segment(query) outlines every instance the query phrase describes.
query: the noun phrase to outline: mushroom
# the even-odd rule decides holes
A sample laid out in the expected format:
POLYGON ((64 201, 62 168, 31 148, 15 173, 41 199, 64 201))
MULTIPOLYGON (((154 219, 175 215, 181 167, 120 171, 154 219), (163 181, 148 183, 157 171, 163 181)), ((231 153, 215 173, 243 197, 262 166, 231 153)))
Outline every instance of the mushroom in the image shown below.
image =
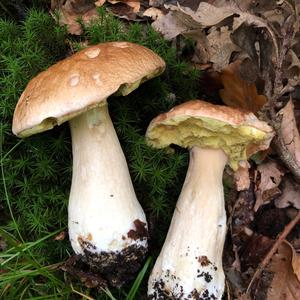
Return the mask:
POLYGON ((146 133, 147 144, 157 148, 162 148, 175 144, 189 149, 190 159, 188 170, 174 213, 165 242, 149 278, 148 289, 149 299, 221 299, 224 289, 224 275, 222 265, 222 254, 226 231, 226 214, 224 206, 224 195, 222 183, 222 173, 227 162, 234 171, 238 168, 240 163, 245 162, 250 155, 260 150, 267 149, 273 136, 273 131, 267 124, 257 119, 254 114, 228 107, 215 105, 199 100, 193 100, 177 106, 166 113, 161 114, 151 121, 146 133))
POLYGON ((106 99, 111 95, 126 95, 137 88, 141 83, 162 73, 165 67, 165 62, 151 50, 139 45, 127 42, 110 42, 89 47, 57 63, 31 80, 22 94, 16 106, 13 118, 13 133, 22 138, 51 129, 56 125, 69 121, 72 139, 73 163, 73 170, 68 212, 69 237, 75 253, 81 256, 92 268, 96 268, 114 286, 120 286, 125 280, 130 279, 130 274, 136 272, 145 257, 148 245, 147 223, 145 215, 136 197, 125 158, 109 114, 106 99))

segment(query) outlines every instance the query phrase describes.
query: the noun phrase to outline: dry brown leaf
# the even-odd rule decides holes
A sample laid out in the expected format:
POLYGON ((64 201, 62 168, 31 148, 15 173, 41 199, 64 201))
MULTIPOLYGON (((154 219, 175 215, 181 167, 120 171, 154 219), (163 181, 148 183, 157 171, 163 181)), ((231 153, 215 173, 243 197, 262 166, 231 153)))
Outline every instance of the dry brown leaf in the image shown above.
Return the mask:
POLYGON ((131 10, 135 13, 139 12, 140 10, 140 0, 135 0, 137 1, 131 0, 108 0, 106 1, 112 4, 121 3, 123 3, 127 5, 133 9, 131 10))
POLYGON ((194 12, 189 8, 179 6, 179 8, 189 14, 193 19, 199 23, 204 27, 209 27, 220 23, 229 17, 234 16, 235 22, 233 30, 236 30, 241 24, 245 23, 248 25, 253 25, 257 27, 265 27, 273 37, 273 34, 268 25, 263 19, 255 15, 250 13, 247 9, 243 8, 235 2, 233 1, 226 1, 223 6, 219 7, 206 2, 201 2, 196 12, 194 12))
POLYGON ((221 1, 216 1, 212 4, 202 1, 199 5, 196 11, 192 10, 191 8, 182 6, 177 3, 177 6, 173 5, 167 5, 168 8, 174 11, 176 10, 184 13, 191 18, 196 22, 203 28, 214 26, 219 24, 225 20, 230 17, 234 17, 233 31, 237 29, 240 25, 244 23, 248 25, 253 25, 256 27, 261 27, 266 28, 270 35, 275 40, 274 34, 265 20, 251 13, 246 9, 249 3, 245 6, 241 5, 233 1, 226 1, 219 3, 221 1), (223 5, 220 4, 223 3, 223 5))
MULTIPOLYGON (((52 10, 56 9, 59 14, 59 23, 62 25, 67 25, 67 29, 69 33, 76 35, 80 35, 82 32, 82 28, 78 21, 81 19, 83 23, 87 24, 93 19, 98 17, 98 15, 95 4, 95 0, 67 0, 63 5, 62 2, 64 1, 52 1, 51 6, 52 10)), ((97 2, 98 6, 100 3, 98 0, 97 2)))
POLYGON ((170 12, 158 19, 152 24, 154 29, 162 33, 167 39, 171 39, 180 34, 187 35, 193 32, 205 32, 210 31, 210 34, 204 38, 200 35, 200 40, 193 36, 196 41, 199 48, 199 54, 205 56, 198 59, 203 65, 213 61, 215 70, 219 70, 229 63, 232 54, 236 52, 246 54, 252 59, 255 66, 259 67, 259 52, 263 57, 265 50, 261 48, 255 50, 254 43, 251 49, 255 52, 254 56, 247 52, 248 49, 243 47, 243 41, 232 41, 232 35, 245 25, 254 27, 264 28, 264 34, 268 32, 269 39, 275 45, 268 54, 268 61, 272 59, 274 55, 278 58, 278 50, 276 37, 267 21, 252 13, 248 8, 251 7, 253 1, 241 1, 219 0, 217 1, 201 1, 197 9, 186 6, 185 1, 181 1, 176 5, 170 4, 165 6, 170 12))
POLYGON ((63 231, 61 232, 53 238, 55 239, 53 240, 60 241, 61 241, 65 239, 67 235, 67 232, 65 231, 63 231))
POLYGON ((162 16, 152 23, 153 28, 157 31, 161 33, 167 40, 173 39, 174 38, 180 34, 185 34, 191 32, 189 31, 197 30, 201 31, 201 26, 195 21, 190 17, 183 12, 176 10, 171 10, 171 11, 166 14, 167 15, 162 16))
POLYGON ((219 91, 221 97, 225 104, 229 106, 246 109, 255 113, 266 103, 266 97, 262 95, 258 95, 256 87, 254 83, 250 83, 243 79, 242 79, 240 71, 241 61, 237 60, 226 67, 221 73, 221 80, 225 89, 219 91))
MULTIPOLYGON (((262 15, 271 22, 273 23, 277 23, 280 26, 282 26, 286 17, 285 15, 284 17, 284 10, 280 9, 281 8, 274 9, 274 7, 271 8, 271 9, 264 12, 262 12, 262 15)), ((266 0, 270 3, 272 1, 266 0)), ((274 2, 273 3, 274 5, 274 2)))
POLYGON ((189 7, 183 7, 178 4, 178 6, 172 5, 165 5, 170 11, 165 15, 160 16, 157 20, 152 23, 153 28, 163 34, 165 38, 169 40, 175 38, 177 35, 182 34, 196 40, 197 44, 197 62, 201 64, 206 64, 213 61, 215 70, 221 70, 224 66, 228 64, 232 51, 237 51, 240 49, 232 43, 230 39, 230 33, 226 27, 220 29, 214 28, 210 28, 210 34, 206 35, 203 30, 205 27, 192 16, 196 13, 189 7))
POLYGON ((293 271, 297 278, 300 283, 300 254, 296 252, 295 248, 289 243, 286 242, 290 247, 292 251, 292 263, 293 271))
POLYGON ((99 7, 103 6, 106 1, 107 0, 97 0, 96 2, 95 0, 95 4, 98 8, 99 7))
POLYGON ((118 2, 108 8, 109 12, 113 14, 115 16, 119 18, 128 20, 129 21, 138 21, 139 18, 138 18, 137 14, 133 11, 132 7, 129 6, 124 3, 120 2, 118 2))
POLYGON ((146 9, 143 14, 143 16, 149 17, 150 18, 155 21, 156 20, 161 17, 163 16, 163 12, 159 9, 154 7, 149 7, 151 8, 146 9))
POLYGON ((300 300, 300 287, 299 276, 300 271, 299 267, 300 257, 289 243, 283 242, 280 246, 277 252, 273 257, 271 262, 268 267, 268 270, 275 274, 268 290, 266 300, 300 300))
POLYGON ((279 111, 278 116, 282 118, 280 131, 281 137, 286 147, 294 158, 299 167, 300 167, 300 137, 295 118, 294 113, 294 106, 292 100, 290 100, 286 105, 286 106, 279 111))
POLYGON ((255 176, 256 188, 255 192, 256 198, 256 202, 254 207, 254 211, 257 211, 260 206, 267 203, 280 193, 280 191, 278 187, 281 181, 281 179, 284 174, 279 165, 274 161, 269 161, 258 166, 256 172, 255 176))
POLYGON ((225 19, 233 15, 234 14, 231 6, 227 4, 226 6, 226 4, 222 7, 217 7, 206 2, 201 2, 198 7, 199 8, 195 11, 194 12, 191 8, 178 5, 178 9, 188 14, 189 15, 197 22, 203 27, 210 27, 219 23, 225 19))
POLYGON ((290 64, 289 63, 288 69, 287 67, 289 73, 288 76, 294 78, 295 80, 295 77, 299 78, 300 70, 300 61, 298 57, 294 51, 290 49, 288 52, 289 60, 288 60, 290 64))
POLYGON ((296 208, 300 210, 300 188, 299 184, 295 183, 291 177, 287 176, 283 178, 282 194, 275 201, 275 206, 279 208, 283 208, 287 207, 291 205, 296 208))
POLYGON ((232 32, 226 27, 224 26, 219 28, 212 27, 207 37, 207 49, 209 53, 209 61, 213 63, 213 66, 216 71, 220 71, 226 67, 229 64, 231 56, 234 51, 238 52, 242 50, 239 47, 232 43, 230 36, 232 32))

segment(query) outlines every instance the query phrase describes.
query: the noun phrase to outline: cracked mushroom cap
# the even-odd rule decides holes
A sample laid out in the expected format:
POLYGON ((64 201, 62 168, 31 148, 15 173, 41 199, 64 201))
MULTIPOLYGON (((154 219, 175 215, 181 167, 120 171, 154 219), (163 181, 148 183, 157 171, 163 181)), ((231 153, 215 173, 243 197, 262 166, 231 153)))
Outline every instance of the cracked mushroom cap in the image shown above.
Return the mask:
POLYGON ((104 104, 107 97, 115 93, 126 95, 138 87, 141 83, 162 73, 165 68, 165 63, 159 56, 149 49, 139 45, 127 42, 110 42, 89 47, 57 63, 35 77, 31 80, 22 94, 16 106, 13 119, 13 133, 20 137, 25 137, 40 132, 51 129, 55 126, 73 118, 81 113, 93 108, 104 104))
POLYGON ((173 108, 168 112, 161 114, 152 120, 146 132, 146 139, 148 144, 156 148, 162 148, 167 147, 171 144, 175 144, 186 148, 190 148, 194 146, 216 148, 221 149, 229 156, 229 164, 233 170, 237 170, 239 164, 247 160, 247 158, 258 151, 267 149, 273 136, 273 131, 271 127, 264 122, 259 120, 253 113, 244 111, 226 106, 216 105, 200 100, 192 100, 184 103, 173 108))

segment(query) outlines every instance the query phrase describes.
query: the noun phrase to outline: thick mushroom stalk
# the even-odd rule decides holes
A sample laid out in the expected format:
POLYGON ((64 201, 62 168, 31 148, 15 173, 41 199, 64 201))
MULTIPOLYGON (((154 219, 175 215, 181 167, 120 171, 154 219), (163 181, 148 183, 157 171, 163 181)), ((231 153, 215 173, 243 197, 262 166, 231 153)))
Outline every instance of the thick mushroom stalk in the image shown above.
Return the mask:
POLYGON ((173 144, 191 149, 190 164, 184 185, 177 204, 167 238, 150 277, 148 293, 151 299, 159 300, 168 299, 180 300, 187 299, 208 299, 212 300, 221 299, 224 288, 224 276, 222 268, 222 251, 224 243, 226 228, 226 220, 222 182, 222 174, 226 162, 235 170, 252 154, 260 150, 267 149, 273 136, 273 131, 267 124, 259 120, 251 113, 228 107, 215 105, 199 100, 193 100, 174 107, 168 112, 162 114, 153 119, 147 129, 146 138, 149 145, 158 148, 163 148, 173 144))
POLYGON ((74 162, 69 212, 69 231, 72 245, 76 253, 81 255, 95 271, 100 272, 101 277, 108 280, 112 285, 117 286, 130 280, 139 267, 144 257, 147 246, 147 229, 145 216, 135 196, 124 156, 109 116, 107 110, 106 99, 112 95, 127 95, 138 87, 143 82, 161 74, 165 68, 165 62, 151 50, 139 45, 123 41, 117 41, 90 46, 57 63, 39 74, 30 81, 21 96, 16 106, 13 119, 13 133, 20 137, 25 137, 51 129, 55 126, 70 120, 73 143, 73 150, 74 162))
POLYGON ((138 270, 147 250, 147 231, 145 215, 136 197, 124 155, 109 115, 107 105, 102 105, 70 120, 73 152, 73 173, 69 204, 69 234, 71 243, 76 254, 81 254, 90 265, 100 270, 100 274, 105 274, 111 283, 116 286, 120 285, 128 276, 138 270))
POLYGON ((176 206, 166 240, 149 279, 149 299, 221 299, 224 289, 224 275, 222 265, 222 254, 226 231, 226 213, 224 207, 224 197, 222 181, 223 171, 228 158, 222 150, 194 147, 190 151, 190 163, 184 184, 176 206))

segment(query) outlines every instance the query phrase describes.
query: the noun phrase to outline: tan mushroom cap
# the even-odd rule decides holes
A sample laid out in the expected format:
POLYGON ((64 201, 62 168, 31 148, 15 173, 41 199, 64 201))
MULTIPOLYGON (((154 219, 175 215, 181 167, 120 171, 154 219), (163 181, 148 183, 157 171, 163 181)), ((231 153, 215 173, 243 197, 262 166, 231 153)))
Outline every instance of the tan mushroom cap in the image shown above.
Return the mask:
POLYGON ((258 151, 267 149, 273 136, 273 131, 271 127, 264 122, 259 120, 253 113, 244 111, 234 108, 213 104, 199 100, 193 100, 184 103, 173 108, 168 112, 161 114, 152 120, 146 132, 146 139, 148 144, 157 148, 163 148, 173 144, 188 148, 195 146, 203 147, 220 148, 229 156, 229 164, 235 171, 239 166, 239 164, 258 151))
POLYGON ((164 71, 165 63, 159 56, 149 49, 139 45, 127 42, 110 42, 89 47, 57 63, 38 75, 30 81, 21 96, 16 106, 13 119, 13 133, 21 137, 24 137, 53 128, 53 126, 58 125, 68 120, 81 113, 97 106, 106 103, 106 98, 117 92, 125 96, 138 87, 140 83, 158 75, 164 71))

